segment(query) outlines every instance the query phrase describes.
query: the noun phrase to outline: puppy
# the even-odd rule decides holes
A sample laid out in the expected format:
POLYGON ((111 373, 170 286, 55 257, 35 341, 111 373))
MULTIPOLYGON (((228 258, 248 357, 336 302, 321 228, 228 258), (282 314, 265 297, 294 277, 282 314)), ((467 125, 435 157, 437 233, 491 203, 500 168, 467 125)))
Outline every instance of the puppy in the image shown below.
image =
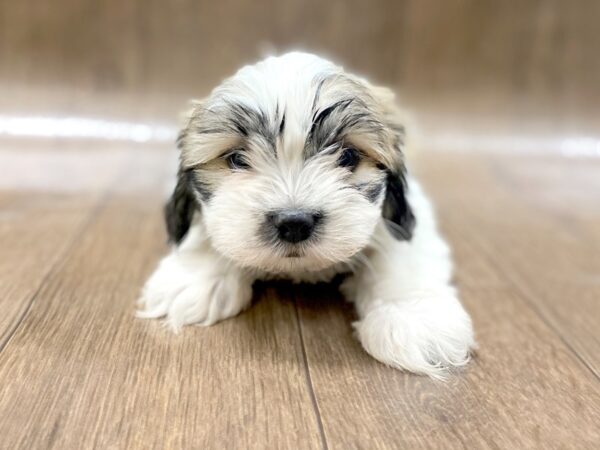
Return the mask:
POLYGON ((471 322, 450 282, 452 267, 449 249, 437 231, 432 207, 415 180, 408 176, 403 158, 404 131, 390 91, 376 86, 319 57, 302 53, 291 53, 242 68, 202 101, 194 102, 178 141, 180 160, 177 184, 165 209, 168 234, 173 247, 147 282, 142 292, 140 318, 164 318, 175 331, 188 324, 211 325, 240 313, 251 301, 253 282, 258 279, 283 278, 299 282, 329 281, 338 273, 349 273, 341 288, 344 295, 355 304, 359 319, 354 325, 363 348, 376 359, 395 368, 440 377, 446 368, 465 365, 474 342, 471 322))

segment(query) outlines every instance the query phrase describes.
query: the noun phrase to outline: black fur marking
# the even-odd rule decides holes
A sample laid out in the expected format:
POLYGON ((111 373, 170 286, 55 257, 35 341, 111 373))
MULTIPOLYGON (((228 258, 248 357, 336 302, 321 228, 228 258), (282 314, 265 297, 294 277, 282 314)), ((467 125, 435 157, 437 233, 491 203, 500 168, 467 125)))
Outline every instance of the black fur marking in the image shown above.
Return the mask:
POLYGON ((390 232, 396 239, 403 240, 411 240, 412 234, 416 221, 406 197, 406 192, 407 188, 403 173, 399 173, 387 171, 387 186, 386 195, 383 206, 382 213, 390 232))
POLYGON ((197 172, 192 169, 188 169, 185 173, 190 187, 200 196, 201 200, 206 201, 210 200, 212 196, 212 192, 207 184, 202 181, 197 172))
POLYGON ((329 148, 340 141, 343 125, 343 117, 340 117, 354 99, 343 99, 319 111, 314 112, 310 131, 309 131, 305 145, 305 157, 308 158, 320 152, 329 148))
POLYGON ((341 100, 319 111, 315 111, 313 115, 313 119, 305 146, 306 157, 308 158, 344 140, 345 135, 354 130, 360 133, 364 133, 376 136, 384 130, 383 124, 376 120, 366 104, 360 98, 354 97, 341 100))
POLYGON ((280 127, 282 132, 283 123, 275 125, 270 121, 265 111, 258 109, 258 110, 242 103, 226 101, 226 107, 221 107, 217 110, 206 109, 203 113, 208 116, 196 117, 190 126, 182 131, 178 138, 178 145, 180 150, 185 143, 188 134, 222 134, 233 133, 247 139, 253 135, 258 135, 264 138, 271 147, 275 148, 276 137, 280 127))
POLYGON ((181 241, 188 231, 192 221, 194 212, 198 206, 193 194, 190 190, 188 175, 184 172, 180 171, 178 175, 177 184, 171 197, 164 209, 165 220, 169 241, 177 244, 181 241))
POLYGON ((317 129, 322 127, 324 122, 334 111, 338 110, 343 111, 352 103, 353 99, 345 99, 337 102, 323 109, 317 113, 317 112, 313 115, 313 119, 309 136, 313 138, 317 129))
POLYGON ((282 135, 285 127, 285 121, 286 117, 285 116, 285 112, 283 115, 280 123, 278 132, 280 136, 282 135))
POLYGON ((366 197, 371 203, 375 203, 379 198, 384 188, 384 183, 372 183, 368 185, 364 191, 364 193, 366 197))
POLYGON ((229 103, 228 114, 228 118, 232 125, 234 130, 243 137, 247 137, 253 134, 257 134, 263 137, 268 142, 271 147, 275 148, 276 132, 269 125, 269 121, 265 112, 261 110, 255 110, 243 104, 237 103, 229 103))

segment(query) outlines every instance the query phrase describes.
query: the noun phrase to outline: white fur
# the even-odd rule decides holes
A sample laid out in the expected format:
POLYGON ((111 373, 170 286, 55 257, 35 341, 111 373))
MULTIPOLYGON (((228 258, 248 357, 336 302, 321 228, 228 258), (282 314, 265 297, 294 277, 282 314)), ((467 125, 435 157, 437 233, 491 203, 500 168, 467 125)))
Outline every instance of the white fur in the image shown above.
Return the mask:
MULTIPOLYGON (((285 130, 277 139, 277 156, 267 150, 267 143, 256 137, 245 142, 253 170, 249 172, 226 170, 217 165, 207 174, 214 190, 211 201, 203 203, 185 240, 163 259, 143 290, 139 316, 151 318, 166 317, 167 322, 175 331, 188 324, 210 325, 239 313, 250 303, 252 283, 256 280, 276 277, 312 282, 330 280, 336 273, 352 271, 352 275, 340 287, 347 299, 355 303, 359 319, 354 325, 359 339, 367 352, 380 361, 396 368, 441 378, 446 368, 465 365, 471 349, 475 346, 471 322, 450 282, 452 267, 449 249, 437 231, 431 206, 416 181, 410 179, 408 200, 416 217, 416 225, 411 241, 401 241, 392 236, 381 215, 382 199, 372 203, 351 186, 377 179, 381 171, 366 163, 353 172, 335 166, 337 154, 305 160, 301 157, 308 129, 311 125, 315 77, 343 74, 342 69, 312 55, 293 53, 244 68, 214 91, 211 97, 202 103, 203 110, 217 117, 227 101, 237 101, 268 112, 271 118, 278 107, 285 110, 285 130), (318 242, 299 245, 302 256, 290 259, 280 247, 260 239, 261 220, 266 211, 289 206, 323 210, 328 220, 321 230, 318 242)), ((389 92, 372 86, 362 79, 342 76, 324 92, 319 104, 325 106, 354 90, 363 97, 373 115, 385 122, 392 113, 389 92)), ((235 136, 188 136, 188 149, 182 156, 182 166, 192 167, 217 161, 223 151, 236 145, 235 136)), ((389 165, 400 164, 395 153, 389 150, 391 135, 383 134, 374 137, 365 129, 344 138, 368 150, 373 157, 389 165)))
POLYGON ((341 288, 348 299, 354 301, 360 318, 354 325, 361 343, 367 352, 380 361, 397 368, 438 377, 442 377, 444 368, 465 365, 469 358, 469 350, 475 346, 471 321, 458 299, 456 291, 450 284, 452 265, 449 248, 438 233, 431 205, 416 181, 410 180, 409 201, 417 218, 417 224, 411 241, 396 241, 381 223, 373 237, 374 251, 366 264, 352 277, 345 281, 341 288))
POLYGON ((175 331, 179 331, 182 326, 190 324, 209 326, 240 313, 251 301, 253 279, 245 272, 221 257, 211 249, 210 245, 202 234, 200 226, 195 226, 190 232, 185 242, 162 260, 154 273, 146 283, 140 301, 144 309, 138 312, 138 318, 153 318, 166 317, 167 324, 175 331))

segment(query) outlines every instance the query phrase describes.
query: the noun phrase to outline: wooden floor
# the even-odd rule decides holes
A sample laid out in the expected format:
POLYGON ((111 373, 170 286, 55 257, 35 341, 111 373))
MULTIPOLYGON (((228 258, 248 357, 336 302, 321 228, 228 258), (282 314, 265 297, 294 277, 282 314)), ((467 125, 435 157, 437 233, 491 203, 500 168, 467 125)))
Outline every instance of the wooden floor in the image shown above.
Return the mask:
POLYGON ((0 450, 28 449, 381 449, 600 449, 600 63, 599 0, 509 2, 472 0, 450 2, 405 0, 267 0, 263 2, 179 0, 175 1, 0 1, 0 450), (436 203, 442 230, 454 248, 457 286, 474 322, 479 348, 471 365, 444 383, 391 370, 366 355, 352 334, 353 311, 330 286, 291 286, 284 283, 256 285, 255 305, 242 315, 207 329, 190 326, 176 336, 158 322, 134 319, 135 303, 142 285, 168 247, 160 211, 173 175, 173 140, 140 144, 124 140, 39 137, 56 126, 27 119, 76 117, 142 124, 173 122, 188 98, 202 96, 243 64, 286 49, 304 49, 328 56, 374 81, 399 90, 403 105, 415 111, 427 140, 410 164, 436 203), (6 125, 19 116, 27 120, 15 137, 6 125))
POLYGON ((187 327, 181 335, 173 335, 158 322, 134 319, 135 301, 142 284, 166 249, 161 210, 173 150, 164 146, 87 145, 85 150, 49 143, 43 150, 4 143, 0 162, 0 449, 164 448, 443 448, 600 448, 600 160, 554 156, 424 151, 411 163, 437 204, 442 229, 455 250, 456 280, 476 328, 480 349, 468 368, 444 383, 388 369, 365 354, 352 334, 353 311, 330 286, 293 286, 282 283, 256 286, 255 306, 239 316, 210 328, 187 327))

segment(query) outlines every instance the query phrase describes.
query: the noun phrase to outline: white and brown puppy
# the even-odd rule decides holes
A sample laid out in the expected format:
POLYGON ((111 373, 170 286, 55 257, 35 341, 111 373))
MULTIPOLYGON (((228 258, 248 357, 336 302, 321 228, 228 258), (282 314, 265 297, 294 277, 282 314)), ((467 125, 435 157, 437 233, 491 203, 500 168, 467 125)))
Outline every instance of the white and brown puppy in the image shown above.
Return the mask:
POLYGON ((302 53, 291 53, 245 67, 214 90, 208 99, 194 103, 178 142, 181 152, 178 182, 166 209, 167 229, 174 248, 162 261, 143 289, 140 317, 152 318, 164 317, 175 331, 186 324, 211 325, 237 314, 250 304, 253 283, 256 279, 279 278, 311 282, 331 280, 337 273, 351 273, 340 288, 356 306, 359 319, 354 325, 364 349, 378 360, 400 369, 437 376, 447 367, 464 365, 474 344, 471 322, 450 282, 452 267, 449 250, 437 231, 432 208, 416 181, 407 176, 402 153, 404 134, 390 91, 374 86, 319 57, 302 53))

